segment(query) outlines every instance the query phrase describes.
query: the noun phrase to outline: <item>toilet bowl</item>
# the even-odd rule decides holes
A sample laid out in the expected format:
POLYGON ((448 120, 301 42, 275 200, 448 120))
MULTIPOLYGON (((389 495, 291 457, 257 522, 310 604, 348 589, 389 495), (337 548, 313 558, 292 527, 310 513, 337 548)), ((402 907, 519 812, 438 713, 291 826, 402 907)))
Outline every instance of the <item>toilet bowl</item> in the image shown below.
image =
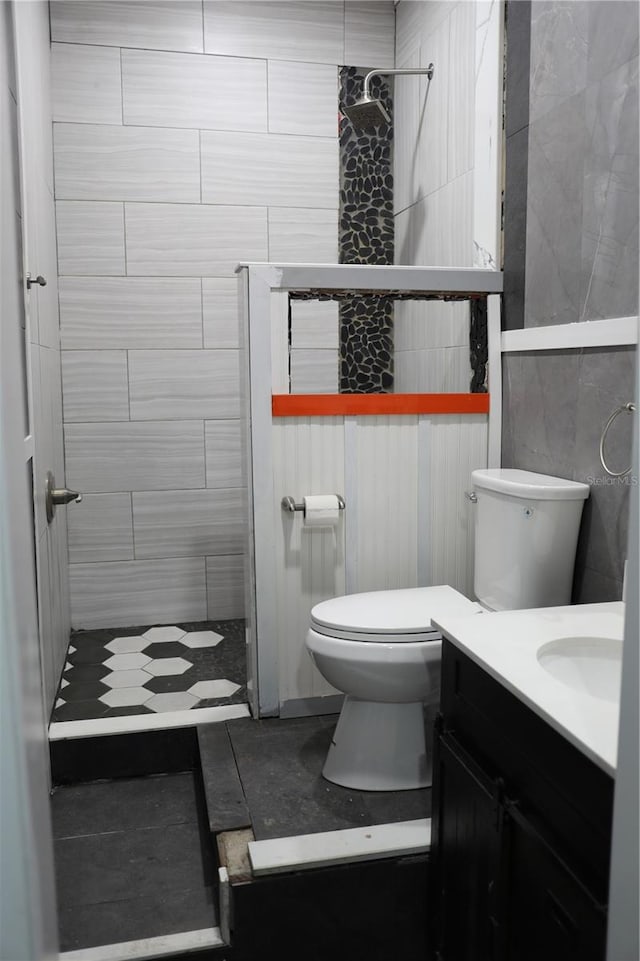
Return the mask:
POLYGON ((322 602, 313 608, 306 644, 312 659, 323 676, 346 696, 323 771, 324 777, 334 783, 362 790, 402 790, 429 786, 431 782, 430 758, 425 739, 424 705, 437 702, 440 678, 441 636, 431 625, 431 618, 481 612, 481 608, 448 585, 348 595, 322 602))
POLYGON ((313 607, 306 645, 318 670, 335 688, 346 695, 323 770, 325 779, 353 789, 378 791, 420 788, 431 785, 431 761, 425 734, 425 707, 438 704, 442 637, 431 623, 452 616, 474 615, 486 610, 512 610, 569 604, 577 540, 583 504, 590 491, 586 484, 515 469, 490 469, 473 471, 475 522, 475 603, 448 585, 353 594, 324 601, 313 607))

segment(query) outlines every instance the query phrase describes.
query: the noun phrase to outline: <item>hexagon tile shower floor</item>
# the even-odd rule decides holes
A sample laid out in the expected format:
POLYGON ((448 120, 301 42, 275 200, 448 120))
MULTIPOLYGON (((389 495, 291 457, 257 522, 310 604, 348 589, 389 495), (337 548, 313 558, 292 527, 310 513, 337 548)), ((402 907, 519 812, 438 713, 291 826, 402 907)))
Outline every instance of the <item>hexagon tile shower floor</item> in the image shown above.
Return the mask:
POLYGON ((53 722, 182 710, 247 702, 244 620, 227 620, 164 626, 111 629, 73 632, 52 717, 53 722))

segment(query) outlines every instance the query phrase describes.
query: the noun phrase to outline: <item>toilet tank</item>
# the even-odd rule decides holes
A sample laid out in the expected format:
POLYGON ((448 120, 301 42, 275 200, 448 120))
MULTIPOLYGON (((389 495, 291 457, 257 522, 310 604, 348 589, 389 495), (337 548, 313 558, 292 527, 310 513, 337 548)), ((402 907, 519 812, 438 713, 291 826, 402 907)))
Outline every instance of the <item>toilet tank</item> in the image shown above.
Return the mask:
POLYGON ((488 469, 472 471, 472 482, 476 497, 474 591, 479 602, 491 610, 512 610, 566 605, 570 603, 576 548, 583 505, 590 492, 587 484, 516 469, 488 469))

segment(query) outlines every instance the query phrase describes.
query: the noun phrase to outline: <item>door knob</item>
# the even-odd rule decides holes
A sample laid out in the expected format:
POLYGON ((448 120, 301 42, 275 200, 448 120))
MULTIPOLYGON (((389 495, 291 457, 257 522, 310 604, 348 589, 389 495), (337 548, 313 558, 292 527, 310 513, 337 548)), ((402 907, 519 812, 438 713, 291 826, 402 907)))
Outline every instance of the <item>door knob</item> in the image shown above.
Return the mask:
POLYGON ((49 470, 46 477, 46 483, 45 498, 47 522, 50 524, 55 516, 56 506, 61 505, 65 505, 73 501, 80 503, 83 499, 81 493, 64 488, 60 489, 56 488, 54 475, 49 470))
POLYGON ((38 275, 36 278, 32 278, 28 272, 26 278, 26 285, 28 290, 34 285, 46 286, 47 282, 45 278, 42 275, 38 275))

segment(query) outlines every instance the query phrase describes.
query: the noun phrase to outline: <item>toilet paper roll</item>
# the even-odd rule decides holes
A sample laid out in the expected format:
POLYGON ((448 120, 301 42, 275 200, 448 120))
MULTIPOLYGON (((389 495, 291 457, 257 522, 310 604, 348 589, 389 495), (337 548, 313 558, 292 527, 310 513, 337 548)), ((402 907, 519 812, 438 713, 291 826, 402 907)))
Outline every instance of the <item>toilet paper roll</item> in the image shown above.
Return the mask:
POLYGON ((303 525, 310 528, 323 527, 336 527, 339 522, 340 516, 340 510, 337 496, 333 494, 326 494, 322 495, 312 495, 303 497, 304 508, 303 521, 303 525))

